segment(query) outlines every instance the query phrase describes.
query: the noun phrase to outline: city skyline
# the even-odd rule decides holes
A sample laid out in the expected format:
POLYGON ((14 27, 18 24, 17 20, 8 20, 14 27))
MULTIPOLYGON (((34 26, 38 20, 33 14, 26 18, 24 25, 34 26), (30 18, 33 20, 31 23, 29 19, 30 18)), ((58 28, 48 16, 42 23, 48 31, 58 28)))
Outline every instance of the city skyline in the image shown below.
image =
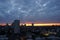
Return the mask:
POLYGON ((17 22, 20 24, 18 25, 22 26, 50 26, 48 27, 53 26, 60 26, 60 23, 30 23, 32 22, 25 23, 21 23, 20 21, 20 23, 17 21, 14 20, 11 24, 7 23, 6 23, 1 24, 0 22, 0 26, 3 26, 10 25, 8 26, 17 25, 17 22))

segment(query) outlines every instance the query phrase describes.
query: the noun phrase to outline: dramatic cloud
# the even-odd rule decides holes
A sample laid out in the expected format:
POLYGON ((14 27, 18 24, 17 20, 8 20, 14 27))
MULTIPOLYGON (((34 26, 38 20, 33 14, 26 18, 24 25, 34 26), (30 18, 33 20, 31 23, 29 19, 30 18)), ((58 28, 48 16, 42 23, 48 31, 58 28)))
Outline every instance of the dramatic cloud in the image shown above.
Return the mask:
POLYGON ((29 21, 33 22, 37 21, 44 22, 60 22, 60 0, 0 0, 0 23, 5 22, 6 23, 7 22, 11 22, 16 19, 19 19, 24 22, 29 21))

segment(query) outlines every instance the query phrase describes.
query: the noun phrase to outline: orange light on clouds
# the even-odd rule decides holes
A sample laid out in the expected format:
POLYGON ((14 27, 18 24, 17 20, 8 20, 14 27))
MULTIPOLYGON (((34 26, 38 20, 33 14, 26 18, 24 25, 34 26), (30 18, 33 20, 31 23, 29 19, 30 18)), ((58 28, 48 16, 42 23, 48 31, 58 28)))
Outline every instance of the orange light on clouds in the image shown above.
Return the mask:
MULTIPOLYGON (((60 23, 35 23, 32 25, 32 23, 30 22, 26 23, 20 23, 20 27, 21 25, 25 26, 23 25, 28 26, 52 26, 52 25, 55 26, 60 26, 60 23)), ((6 24, 0 24, 1 26, 5 26, 6 24)), ((11 24, 7 24, 9 25, 11 26, 11 24)))
POLYGON ((43 23, 41 24, 34 24, 34 26, 53 26, 51 25, 57 26, 55 25, 60 26, 60 23, 43 23))
MULTIPOLYGON (((60 26, 60 23, 34 23, 33 26, 54 26, 52 25, 56 26, 60 26)), ((32 23, 26 23, 24 24, 19 24, 21 25, 25 25, 26 24, 26 26, 32 26, 32 23)))
POLYGON ((10 26, 13 24, 8 24, 10 26))
POLYGON ((0 24, 1 26, 5 26, 7 24, 0 24))
POLYGON ((26 26, 32 26, 32 24, 26 24, 26 26))
POLYGON ((52 24, 34 24, 34 26, 52 26, 52 24))

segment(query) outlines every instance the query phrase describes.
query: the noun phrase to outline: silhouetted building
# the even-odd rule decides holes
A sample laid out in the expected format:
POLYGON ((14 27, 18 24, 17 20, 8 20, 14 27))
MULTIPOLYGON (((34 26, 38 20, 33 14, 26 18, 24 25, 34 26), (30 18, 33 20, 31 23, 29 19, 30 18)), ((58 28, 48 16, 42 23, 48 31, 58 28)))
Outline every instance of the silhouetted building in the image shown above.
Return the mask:
POLYGON ((17 38, 20 39, 20 20, 14 20, 14 21, 11 26, 11 27, 8 32, 9 32, 8 37, 9 35, 8 39, 11 40, 17 40, 17 38), (12 34, 11 35, 11 33, 12 33, 12 34))
POLYGON ((12 26, 14 29, 14 33, 20 33, 20 20, 14 20, 13 24, 12 22, 12 26))
POLYGON ((14 20, 14 23, 13 21, 12 26, 20 26, 20 20, 14 20))
POLYGON ((34 23, 32 23, 32 26, 34 26, 34 23))
POLYGON ((8 22, 6 25, 7 26, 9 26, 8 22))

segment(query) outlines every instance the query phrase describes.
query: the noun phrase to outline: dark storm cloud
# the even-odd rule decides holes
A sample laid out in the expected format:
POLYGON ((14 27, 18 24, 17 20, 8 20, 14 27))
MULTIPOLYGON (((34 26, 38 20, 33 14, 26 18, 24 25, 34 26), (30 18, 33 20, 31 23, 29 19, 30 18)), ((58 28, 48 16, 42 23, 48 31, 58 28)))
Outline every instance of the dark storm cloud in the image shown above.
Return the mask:
POLYGON ((26 21, 32 21, 32 22, 36 21, 45 22, 60 22, 60 0, 0 0, 0 20, 1 24, 3 22, 7 23, 5 22, 10 22, 16 19, 20 19, 20 20, 25 22, 26 21))

